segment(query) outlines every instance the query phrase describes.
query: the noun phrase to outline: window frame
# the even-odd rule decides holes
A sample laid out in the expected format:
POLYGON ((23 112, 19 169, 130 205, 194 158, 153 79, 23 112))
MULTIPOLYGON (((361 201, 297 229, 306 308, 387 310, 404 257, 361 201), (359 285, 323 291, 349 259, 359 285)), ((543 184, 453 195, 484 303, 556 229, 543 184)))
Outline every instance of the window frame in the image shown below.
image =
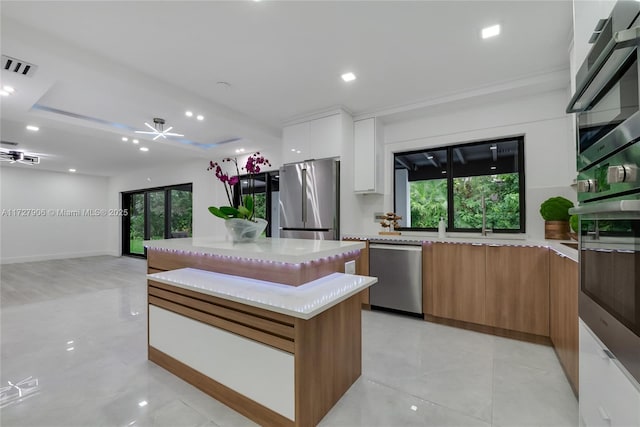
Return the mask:
MULTIPOLYGON (((515 135, 517 136, 495 138, 472 142, 441 146, 431 147, 427 147, 420 149, 393 153, 393 195, 394 211, 397 211, 396 200, 396 157, 400 155, 415 154, 441 150, 446 150, 447 156, 446 172, 447 190, 447 232, 458 232, 477 233, 481 232, 481 228, 454 228, 455 216, 453 176, 454 160, 454 150, 456 149, 478 145, 488 145, 511 141, 516 141, 518 146, 519 204, 520 229, 492 229, 492 233, 499 234, 521 234, 526 233, 526 198, 525 183, 526 177, 524 153, 524 147, 525 135, 515 135)), ((398 227, 397 230, 402 231, 437 231, 437 227, 398 227)))
MULTIPOLYGON (((144 235, 143 240, 149 240, 151 228, 150 221, 150 193, 164 191, 164 239, 172 239, 171 233, 171 190, 191 191, 192 195, 192 208, 193 206, 193 182, 173 185, 148 188, 121 192, 121 205, 124 209, 128 209, 130 199, 134 196, 141 194, 144 198, 144 235)), ((129 211, 129 215, 123 215, 121 223, 121 252, 123 256, 142 258, 146 259, 147 255, 146 247, 143 254, 131 252, 130 241, 130 230, 131 220, 129 211)), ((193 215, 192 217, 192 228, 193 226, 193 215)))

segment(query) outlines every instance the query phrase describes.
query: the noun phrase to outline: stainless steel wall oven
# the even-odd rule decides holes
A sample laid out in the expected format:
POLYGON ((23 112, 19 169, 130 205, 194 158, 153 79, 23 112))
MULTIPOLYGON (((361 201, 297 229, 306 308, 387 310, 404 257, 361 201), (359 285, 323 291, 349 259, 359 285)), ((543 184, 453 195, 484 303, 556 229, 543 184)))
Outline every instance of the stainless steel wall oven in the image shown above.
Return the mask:
POLYGON ((577 125, 578 206, 570 212, 580 216, 580 279, 579 312, 581 318, 598 336, 631 375, 640 383, 640 96, 638 59, 640 54, 640 2, 617 2, 611 16, 601 28, 600 35, 576 77, 576 91, 566 111, 576 113, 577 125))

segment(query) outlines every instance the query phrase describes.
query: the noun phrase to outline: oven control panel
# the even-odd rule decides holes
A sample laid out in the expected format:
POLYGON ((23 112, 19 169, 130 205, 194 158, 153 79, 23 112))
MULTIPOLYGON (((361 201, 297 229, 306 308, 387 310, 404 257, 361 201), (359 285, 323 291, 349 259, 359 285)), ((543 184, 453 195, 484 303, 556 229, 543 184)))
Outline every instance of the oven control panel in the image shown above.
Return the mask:
POLYGON ((579 173, 577 183, 578 200, 582 203, 593 199, 600 200, 606 197, 617 197, 618 194, 624 194, 640 192, 640 140, 632 143, 622 150, 609 157, 605 158, 579 173))

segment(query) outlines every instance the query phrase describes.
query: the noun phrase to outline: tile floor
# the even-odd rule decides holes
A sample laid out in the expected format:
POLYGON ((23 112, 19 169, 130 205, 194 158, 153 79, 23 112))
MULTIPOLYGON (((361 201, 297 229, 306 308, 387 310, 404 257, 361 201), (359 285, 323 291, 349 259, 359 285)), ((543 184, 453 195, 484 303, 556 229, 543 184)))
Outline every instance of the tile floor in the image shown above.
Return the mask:
MULTIPOLYGON (((0 424, 4 427, 19 426, 246 426, 255 424, 155 365, 146 359, 145 261, 137 259, 106 256, 8 265, 2 266, 0 291, 1 311, 1 366, 0 424), (38 388, 26 390, 19 400, 7 381, 15 383, 31 377, 38 380, 38 388)), ((363 375, 321 422, 321 426, 578 426, 577 403, 551 348, 424 322, 418 319, 377 312, 364 312, 363 317, 363 375)))

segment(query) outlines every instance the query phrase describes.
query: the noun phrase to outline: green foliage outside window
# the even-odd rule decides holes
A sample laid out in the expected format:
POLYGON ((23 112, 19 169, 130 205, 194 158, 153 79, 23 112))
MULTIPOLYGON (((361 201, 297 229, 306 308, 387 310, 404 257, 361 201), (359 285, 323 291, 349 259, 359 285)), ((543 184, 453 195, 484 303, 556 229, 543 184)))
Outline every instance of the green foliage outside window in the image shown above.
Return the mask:
POLYGON ((458 178, 454 178, 454 227, 477 229, 482 227, 482 194, 485 198, 486 224, 488 228, 497 229, 516 230, 520 229, 520 223, 519 178, 517 173, 493 175, 458 178))
MULTIPOLYGON (((455 228, 463 228, 477 229, 482 227, 482 195, 485 195, 486 226, 494 229, 519 230, 520 224, 519 177, 517 173, 455 178, 453 182, 454 213, 455 211, 454 224, 455 228)), ((441 179, 410 182, 411 228, 437 228, 440 217, 447 221, 447 179, 441 179)))
POLYGON ((408 227, 419 228, 437 228, 441 217, 447 220, 447 179, 439 179, 437 180, 427 180, 410 182, 410 193, 411 223, 408 227))

